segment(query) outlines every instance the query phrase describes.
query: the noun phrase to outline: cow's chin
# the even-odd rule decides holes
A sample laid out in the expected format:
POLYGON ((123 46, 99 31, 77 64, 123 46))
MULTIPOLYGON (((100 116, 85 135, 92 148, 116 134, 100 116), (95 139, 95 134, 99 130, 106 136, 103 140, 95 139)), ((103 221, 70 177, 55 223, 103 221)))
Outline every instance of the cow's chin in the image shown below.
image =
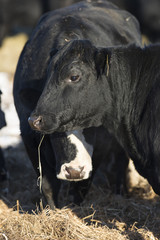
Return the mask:
POLYGON ((98 127, 102 125, 102 124, 101 120, 94 119, 94 117, 87 117, 83 119, 76 119, 68 120, 67 122, 63 123, 62 123, 53 131, 60 132, 67 132, 77 130, 81 130, 87 128, 94 127, 98 127))
POLYGON ((60 132, 58 133, 63 132, 65 132, 74 130, 78 130, 82 128, 76 127, 75 127, 71 124, 66 124, 65 126, 65 124, 61 126, 55 126, 51 128, 48 128, 44 129, 46 128, 38 130, 38 132, 41 132, 43 134, 51 134, 55 132, 60 132))
POLYGON ((74 130, 78 130, 82 129, 82 127, 78 127, 80 126, 82 126, 78 124, 78 126, 77 125, 77 121, 75 120, 71 120, 73 121, 67 121, 67 123, 65 122, 66 123, 55 124, 49 127, 46 126, 42 127, 40 127, 42 128, 37 130, 37 131, 42 133, 43 134, 51 134, 55 132, 66 132, 74 130))

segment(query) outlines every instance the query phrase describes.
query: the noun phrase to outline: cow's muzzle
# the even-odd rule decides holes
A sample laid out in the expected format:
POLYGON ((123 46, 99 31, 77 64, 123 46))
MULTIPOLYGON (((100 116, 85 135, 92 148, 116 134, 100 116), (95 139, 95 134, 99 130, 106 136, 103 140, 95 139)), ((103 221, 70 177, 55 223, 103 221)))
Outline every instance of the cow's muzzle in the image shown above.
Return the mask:
POLYGON ((65 174, 67 179, 75 180, 74 179, 76 180, 77 179, 83 179, 84 176, 84 172, 83 171, 84 167, 80 167, 77 169, 70 167, 65 167, 66 173, 67 174, 65 174))
POLYGON ((90 177, 92 171, 87 172, 85 169, 85 167, 79 167, 75 168, 68 166, 67 166, 64 164, 61 168, 60 172, 61 173, 57 174, 57 178, 64 180, 73 181, 80 181, 86 179, 90 177))
POLYGON ((39 131, 41 131, 43 124, 43 117, 41 116, 36 117, 38 116, 30 116, 28 119, 28 121, 32 129, 39 131))

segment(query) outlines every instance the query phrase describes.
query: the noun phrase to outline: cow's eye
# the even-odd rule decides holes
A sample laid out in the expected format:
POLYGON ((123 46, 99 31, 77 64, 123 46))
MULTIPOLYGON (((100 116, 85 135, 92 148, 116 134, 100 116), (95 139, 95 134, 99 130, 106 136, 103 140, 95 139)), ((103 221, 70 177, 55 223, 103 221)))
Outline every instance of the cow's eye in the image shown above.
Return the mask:
POLYGON ((78 75, 73 75, 70 77, 70 81, 73 82, 78 82, 80 80, 80 76, 78 75))

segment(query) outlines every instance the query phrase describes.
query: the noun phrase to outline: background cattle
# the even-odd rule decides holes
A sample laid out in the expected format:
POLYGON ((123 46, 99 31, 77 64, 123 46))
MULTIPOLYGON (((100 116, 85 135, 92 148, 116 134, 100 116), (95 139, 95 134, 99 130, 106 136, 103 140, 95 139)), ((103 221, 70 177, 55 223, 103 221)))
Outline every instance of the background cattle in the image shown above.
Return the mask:
MULTIPOLYGON (((134 42, 141 46, 141 36, 138 23, 134 17, 127 12, 118 9, 117 7, 106 1, 103 2, 95 1, 93 2, 83 2, 76 5, 49 13, 43 16, 34 31, 30 39, 25 46, 22 53, 18 64, 14 82, 14 98, 15 104, 20 120, 20 127, 23 140, 30 158, 38 175, 39 173, 37 169, 38 164, 37 151, 41 136, 38 132, 32 130, 29 125, 27 120, 36 105, 40 95, 42 100, 43 95, 42 93, 48 77, 47 75, 49 70, 55 67, 56 62, 61 56, 59 53, 65 54, 73 39, 89 39, 94 45, 103 47, 107 46, 131 43, 134 42)), ((64 164, 60 164, 59 150, 56 144, 58 134, 45 134, 41 147, 42 181, 42 189, 51 207, 54 207, 54 203, 57 204, 57 197, 60 185, 60 180, 55 176, 63 175, 63 179, 77 180, 84 179, 81 175, 81 172, 84 177, 86 169, 84 164, 86 160, 84 159, 81 165, 75 167, 76 156, 78 147, 74 144, 67 140, 61 151, 63 150, 65 158, 63 160, 64 164), (61 173, 64 168, 65 174, 61 173)), ((99 142, 98 136, 94 144, 94 138, 86 139, 89 135, 83 132, 83 137, 86 143, 91 146, 93 150, 89 157, 93 159, 93 165, 96 164, 92 176, 93 176, 101 158, 106 157, 107 147, 98 146, 99 142), (105 155, 102 157, 96 155, 105 155)), ((42 108, 45 104, 45 112, 54 104, 54 97, 49 89, 52 100, 48 102, 48 99, 43 99, 42 108)), ((122 157, 120 154, 118 159, 124 159, 125 164, 129 162, 123 150, 115 140, 117 153, 122 152, 122 157)), ((39 130, 40 119, 33 123, 31 118, 30 123, 35 130, 39 130)), ((76 189, 86 186, 90 183, 91 179, 87 179, 87 183, 81 182, 77 183, 76 189)), ((104 138, 106 133, 108 138, 109 134, 101 130, 100 140, 104 138)), ((99 135, 99 130, 97 129, 90 133, 93 137, 97 130, 99 135)), ((63 142, 66 137, 60 135, 59 139, 63 142)), ((77 82, 77 77, 73 76, 73 81, 77 82)), ((64 95, 70 92, 69 88, 64 95)), ((65 134, 70 134, 74 135, 74 132, 65 134)), ((87 177, 92 169, 90 168, 87 177)), ((47 122, 51 121, 48 117, 47 122)), ((72 53, 69 58, 72 58, 72 53)))
MULTIPOLYGON (((71 5, 71 4, 79 2, 78 0, 60 0, 62 1, 56 0, 22 0, 24 1, 18 0, 0 0, 0 7, 1 5, 0 12, 0 45, 6 35, 15 34, 20 32, 24 32, 30 35, 32 30, 35 26, 38 20, 42 13, 71 5)), ((160 4, 159 0, 110 0, 110 2, 115 4, 119 7, 128 11, 134 15, 139 21, 142 33, 148 37, 151 42, 158 42, 160 38, 160 4)))
MULTIPOLYGON (((114 4, 120 8, 128 11, 134 15, 138 20, 140 24, 141 31, 144 35, 148 37, 148 39, 152 42, 159 42, 160 40, 160 1, 158 0, 109 0, 110 2, 114 4)), ((46 0, 42 0, 42 8, 44 12, 50 11, 59 8, 67 6, 80 1, 74 0, 64 0, 60 1, 46 0)))

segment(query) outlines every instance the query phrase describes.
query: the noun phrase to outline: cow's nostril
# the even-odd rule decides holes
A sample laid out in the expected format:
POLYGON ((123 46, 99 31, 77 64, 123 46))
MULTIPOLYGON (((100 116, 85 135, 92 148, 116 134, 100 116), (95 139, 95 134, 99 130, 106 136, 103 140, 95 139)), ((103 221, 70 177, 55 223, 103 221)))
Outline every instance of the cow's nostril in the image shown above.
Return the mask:
POLYGON ((79 167, 80 169, 80 174, 84 169, 84 167, 79 167))
POLYGON ((42 129, 41 128, 41 127, 43 120, 42 116, 39 116, 37 117, 32 116, 28 118, 28 121, 31 127, 32 128, 38 130, 42 129))
POLYGON ((66 178, 69 179, 74 179, 72 180, 77 179, 82 179, 83 178, 83 174, 81 174, 84 168, 85 167, 79 167, 79 169, 77 169, 70 167, 65 167, 66 173, 67 171, 66 178))

